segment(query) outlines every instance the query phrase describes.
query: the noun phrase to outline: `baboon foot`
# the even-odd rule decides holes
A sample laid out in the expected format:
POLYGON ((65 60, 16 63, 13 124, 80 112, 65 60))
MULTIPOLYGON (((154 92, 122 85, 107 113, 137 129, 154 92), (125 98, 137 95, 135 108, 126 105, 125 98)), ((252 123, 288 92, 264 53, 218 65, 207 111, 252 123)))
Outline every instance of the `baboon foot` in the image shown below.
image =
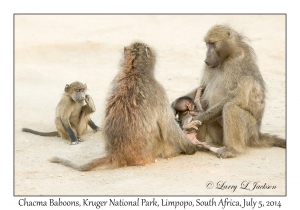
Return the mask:
POLYGON ((200 142, 196 144, 198 147, 207 149, 215 153, 219 153, 217 152, 221 149, 220 148, 214 147, 205 142, 200 142))
POLYGON ((135 160, 134 165, 138 166, 146 164, 144 162, 144 160, 140 159, 139 160, 135 160))
POLYGON ((201 142, 199 141, 196 145, 201 148, 207 148, 208 150, 209 145, 205 142, 201 142))
POLYGON ((193 120, 195 121, 191 121, 191 122, 187 124, 182 126, 182 127, 184 130, 193 129, 198 130, 198 127, 196 127, 201 125, 201 122, 198 120, 193 120))
POLYGON ((222 158, 232 158, 237 156, 238 152, 231 148, 225 147, 221 147, 223 148, 219 148, 217 152, 217 157, 222 158))
POLYGON ((146 164, 155 162, 155 160, 149 159, 144 159, 140 158, 142 159, 137 159, 133 161, 130 165, 137 166, 141 166, 146 165, 146 164))
POLYGON ((85 101, 89 107, 90 107, 93 112, 97 111, 96 110, 92 97, 90 95, 86 95, 85 100, 85 101))
POLYGON ((81 137, 77 137, 78 142, 83 142, 85 140, 81 137))
POLYGON ((79 143, 76 141, 74 141, 69 144, 71 145, 77 145, 79 143))
POLYGON ((212 146, 205 142, 200 142, 196 137, 197 133, 195 132, 191 132, 189 133, 188 131, 184 130, 184 132, 187 138, 195 145, 200 148, 203 148, 211 151, 215 153, 219 153, 217 152, 221 149, 219 148, 217 148, 212 146))
POLYGON ((208 149, 213 152, 215 153, 219 153, 217 152, 221 149, 219 148, 208 145, 209 146, 208 149))
POLYGON ((144 163, 143 159, 135 159, 137 160, 125 161, 120 164, 120 165, 124 167, 131 166, 139 166, 144 165, 144 163))

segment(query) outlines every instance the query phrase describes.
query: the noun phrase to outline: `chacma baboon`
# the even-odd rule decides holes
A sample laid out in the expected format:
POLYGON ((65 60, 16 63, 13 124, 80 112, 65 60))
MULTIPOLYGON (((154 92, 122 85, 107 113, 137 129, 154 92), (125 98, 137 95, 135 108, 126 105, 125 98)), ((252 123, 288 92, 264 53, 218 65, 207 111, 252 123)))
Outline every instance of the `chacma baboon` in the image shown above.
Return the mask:
POLYGON ((101 129, 88 117, 96 110, 92 97, 86 94, 87 85, 79 82, 74 82, 69 85, 67 84, 65 87, 65 91, 61 99, 56 108, 55 119, 55 124, 58 131, 52 132, 41 132, 35 131, 31 129, 25 128, 21 129, 25 132, 28 132, 39 135, 44 136, 59 136, 64 139, 70 139, 72 145, 78 143, 78 141, 83 141, 80 135, 84 134, 87 129, 87 123, 95 132, 101 129), (84 106, 84 100, 87 103, 84 106))
MULTIPOLYGON (((198 114, 203 112, 203 110, 202 106, 200 102, 200 98, 202 89, 201 85, 197 90, 197 92, 194 100, 190 97, 189 96, 185 96, 178 98, 172 103, 171 107, 173 108, 175 116, 176 116, 178 121, 180 125, 183 129, 187 129, 189 128, 188 124, 192 121, 192 117, 197 115, 198 114)), ((197 127, 193 127, 193 128, 197 130, 197 127)))
POLYGON ((88 163, 83 165, 78 165, 64 159, 57 157, 50 158, 51 162, 59 163, 81 171, 87 171, 99 166, 104 166, 117 167, 141 165, 154 162, 157 157, 167 158, 181 153, 190 154, 194 154, 197 150, 196 146, 188 140, 176 122, 165 91, 163 87, 155 78, 154 73, 154 69, 156 57, 153 49, 143 43, 136 42, 124 48, 124 59, 122 63, 122 68, 112 82, 110 92, 107 99, 104 120, 102 128, 105 141, 105 148, 107 156, 95 159, 88 163))
MULTIPOLYGON (((207 48, 204 71, 201 83, 203 89, 203 93, 201 97, 201 103, 205 111, 192 119, 198 120, 202 123, 197 132, 197 136, 200 141, 204 141, 205 136, 209 136, 213 142, 225 146, 218 151, 218 157, 227 158, 234 157, 239 153, 243 152, 246 146, 275 146, 285 148, 287 144, 285 140, 276 136, 262 133, 260 131, 261 123, 265 106, 265 84, 257 64, 255 53, 251 46, 245 42, 245 38, 227 25, 216 25, 209 30, 204 38, 207 48)), ((192 98, 196 95, 196 90, 195 90, 186 95, 192 98)))
POLYGON ((200 147, 202 146, 204 148, 216 153, 218 152, 219 148, 213 147, 209 145, 204 142, 200 142, 197 138, 197 134, 196 132, 201 124, 201 122, 197 120, 192 121, 193 116, 197 116, 197 114, 204 112, 202 106, 200 102, 200 97, 202 93, 202 88, 201 86, 197 88, 197 90, 196 95, 194 101, 191 97, 187 96, 184 96, 176 99, 171 105, 172 109, 173 108, 176 119, 179 123, 184 132, 188 138, 192 142, 200 147))

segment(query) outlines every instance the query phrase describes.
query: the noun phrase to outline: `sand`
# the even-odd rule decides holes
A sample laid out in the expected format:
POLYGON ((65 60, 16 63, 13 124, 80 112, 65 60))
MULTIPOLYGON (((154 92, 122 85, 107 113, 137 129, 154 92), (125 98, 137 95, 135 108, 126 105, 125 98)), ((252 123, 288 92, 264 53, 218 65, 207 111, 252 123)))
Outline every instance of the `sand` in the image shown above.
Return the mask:
POLYGON ((281 148, 250 148, 238 157, 231 159, 220 159, 208 152, 198 152, 192 156, 183 155, 169 159, 160 159, 155 163, 140 167, 128 167, 110 170, 98 169, 88 172, 79 172, 63 166, 51 163, 47 159, 54 155, 64 157, 79 163, 84 163, 94 158, 104 156, 104 142, 101 132, 93 133, 91 129, 83 137, 85 141, 74 146, 57 137, 44 137, 22 132, 22 126, 41 131, 55 131, 54 114, 56 106, 63 92, 65 85, 77 80, 87 84, 89 93, 93 98, 97 110, 91 117, 99 126, 103 117, 106 96, 110 83, 119 69, 119 63, 124 47, 134 41, 144 41, 156 50, 158 58, 156 66, 156 78, 165 88, 170 102, 188 92, 199 85, 205 53, 204 35, 209 28, 218 23, 228 23, 249 38, 249 42, 256 52, 260 69, 267 86, 266 108, 262 124, 262 132, 268 132, 285 138, 286 126, 286 76, 285 15, 279 15, 93 15, 29 15, 16 15, 15 20, 15 73, 14 84, 15 90, 14 183, 14 196, 45 195, 179 195, 286 195, 286 150, 281 148), (253 187, 255 182, 272 188, 248 190, 239 187, 246 183, 253 187))

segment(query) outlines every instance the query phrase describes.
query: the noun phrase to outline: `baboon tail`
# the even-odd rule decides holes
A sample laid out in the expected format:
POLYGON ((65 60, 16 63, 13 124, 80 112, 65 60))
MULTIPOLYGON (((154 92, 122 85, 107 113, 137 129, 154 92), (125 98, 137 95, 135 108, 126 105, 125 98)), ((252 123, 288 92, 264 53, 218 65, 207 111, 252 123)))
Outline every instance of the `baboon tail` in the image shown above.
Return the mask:
POLYGON ((59 136, 58 132, 57 131, 51 132, 41 132, 37 131, 27 128, 22 128, 23 133, 24 132, 27 132, 42 136, 59 136))
POLYGON ((55 163, 59 163, 65 166, 70 167, 76 170, 81 171, 88 171, 93 169, 97 167, 104 166, 109 166, 118 165, 116 162, 116 160, 110 156, 106 156, 104 157, 95 159, 87 163, 82 165, 78 165, 68 160, 61 158, 57 157, 53 157, 49 159, 50 162, 55 163))
POLYGON ((286 148, 286 140, 275 135, 272 135, 264 133, 260 133, 259 138, 260 138, 260 142, 261 146, 272 146, 286 148))

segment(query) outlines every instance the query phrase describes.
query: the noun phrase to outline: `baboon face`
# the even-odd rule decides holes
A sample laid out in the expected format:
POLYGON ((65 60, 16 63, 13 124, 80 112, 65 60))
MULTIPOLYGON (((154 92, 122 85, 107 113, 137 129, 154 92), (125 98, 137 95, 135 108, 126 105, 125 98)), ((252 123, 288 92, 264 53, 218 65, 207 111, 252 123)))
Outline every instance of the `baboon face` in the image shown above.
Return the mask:
POLYGON ((75 89, 71 95, 72 99, 77 102, 81 102, 85 100, 85 90, 83 89, 75 89))
POLYGON ((215 48, 215 43, 206 43, 207 49, 205 62, 207 65, 208 66, 212 68, 218 67, 220 63, 220 60, 215 48))
POLYGON ((193 111, 195 109, 195 105, 192 99, 188 97, 182 97, 178 99, 177 99, 174 104, 174 107, 173 107, 176 111, 180 112, 189 111, 193 111))
POLYGON ((206 43, 207 49, 205 63, 206 63, 208 67, 215 68, 221 65, 222 65, 223 61, 229 56, 229 54, 232 50, 233 31, 228 27, 218 25, 211 28, 206 35, 204 39, 206 43))
POLYGON ((85 93, 87 88, 86 84, 83 84, 79 82, 74 82, 69 85, 67 84, 65 88, 65 92, 68 93, 75 102, 79 102, 79 103, 84 101, 85 99, 85 93))

